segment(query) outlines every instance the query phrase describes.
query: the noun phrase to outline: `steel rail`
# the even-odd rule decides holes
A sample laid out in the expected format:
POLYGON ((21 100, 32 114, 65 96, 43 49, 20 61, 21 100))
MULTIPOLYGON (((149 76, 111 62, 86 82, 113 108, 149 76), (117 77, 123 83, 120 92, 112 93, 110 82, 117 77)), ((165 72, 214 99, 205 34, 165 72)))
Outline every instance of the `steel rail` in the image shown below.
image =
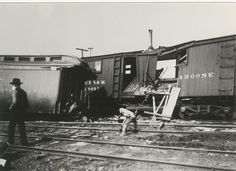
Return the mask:
POLYGON ((35 152, 36 151, 41 152, 45 152, 50 154, 67 156, 76 157, 85 157, 97 159, 102 159, 102 160, 106 159, 111 160, 117 160, 121 161, 126 160, 124 161, 143 162, 159 164, 173 165, 178 166, 196 168, 206 169, 215 170, 234 171, 236 171, 235 169, 231 168, 221 168, 217 167, 205 166, 194 164, 190 164, 174 162, 159 160, 153 160, 143 159, 132 157, 125 157, 110 155, 105 155, 89 153, 84 153, 80 152, 60 150, 44 148, 40 148, 21 146, 10 145, 8 146, 12 149, 23 151, 31 151, 35 152))
MULTIPOLYGON (((236 128, 236 124, 234 125, 218 125, 202 124, 179 124, 169 123, 165 123, 164 126, 168 126, 185 127, 201 127, 218 128, 236 128)), ((115 126, 119 126, 122 124, 120 123, 102 123, 94 122, 96 123, 86 122, 87 123, 81 122, 75 122, 73 123, 69 122, 71 123, 65 122, 48 122, 48 124, 70 124, 87 125, 102 125, 115 126)), ((148 124, 138 123, 138 126, 159 126, 163 123, 155 124, 157 123, 152 124, 148 124)), ((43 122, 38 122, 41 123, 43 122)), ((35 123, 37 123, 36 121, 35 123)))
MULTIPOLYGON (((215 120, 210 121, 208 120, 200 120, 202 121, 196 120, 196 122, 201 122, 198 124, 213 124, 211 123, 218 124, 236 124, 236 122, 234 121, 229 121, 215 120)), ((139 121, 139 123, 150 123, 150 120, 152 119, 148 120, 139 121)), ((113 122, 117 122, 117 119, 110 119, 112 120, 108 120, 106 121, 113 122)), ((182 119, 179 119, 175 120, 171 120, 172 122, 179 121, 177 120, 186 121, 182 119)), ((152 121, 152 123, 157 123, 162 121, 160 120, 156 121, 152 121)))
MULTIPOLYGON (((154 133, 171 134, 236 134, 236 132, 229 132, 223 131, 225 132, 220 132, 204 131, 205 132, 199 131, 174 131, 158 130, 139 130, 139 132, 150 133, 154 133)), ((86 130, 95 130, 107 132, 117 132, 120 130, 118 129, 113 129, 105 128, 107 129, 102 128, 92 127, 81 127, 73 126, 69 127, 61 126, 44 126, 28 125, 25 127, 34 128, 48 128, 65 129, 69 129, 86 130)))
POLYGON ((171 150, 175 150, 192 151, 202 152, 211 153, 229 154, 231 154, 236 155, 236 151, 232 151, 216 150, 201 149, 191 148, 174 147, 166 146, 161 146, 147 145, 131 144, 121 143, 109 142, 101 141, 83 140, 70 139, 62 138, 54 138, 52 139, 58 140, 65 141, 82 142, 96 144, 114 145, 117 146, 130 146, 142 148, 151 148, 158 149, 171 150))
MULTIPOLYGON (((175 147, 167 146, 149 145, 130 144, 124 143, 119 143, 103 141, 85 140, 74 139, 70 138, 63 138, 53 137, 41 136, 43 137, 37 136, 30 136, 27 138, 33 138, 31 139, 40 138, 45 138, 53 140, 67 141, 72 142, 82 142, 94 144, 103 144, 107 145, 124 146, 129 146, 143 148, 161 149, 166 150, 173 150, 188 151, 192 151, 208 153, 214 153, 225 154, 229 154, 236 155, 236 151, 218 150, 203 149, 191 148, 175 147)), ((0 136, 7 136, 7 134, 0 134, 0 136)), ((18 135, 14 137, 19 137, 19 135, 18 135)))
MULTIPOLYGON (((116 123, 94 122, 51 122, 45 121, 47 122, 43 122, 31 121, 33 122, 26 121, 27 125, 28 123, 33 124, 59 124, 72 125, 70 124, 77 125, 100 125, 115 126, 119 126, 122 124, 120 123, 116 123)), ((183 124, 169 123, 165 123, 164 126, 168 126, 185 127, 200 127, 217 128, 236 128, 236 124, 230 124, 232 125, 227 124, 225 125, 207 124, 183 124)), ((157 122, 153 122, 155 123, 144 124, 146 123, 138 123, 139 126, 159 126, 163 123, 157 122)), ((4 121, 0 121, 4 124, 8 124, 8 122, 4 121)))
MULTIPOLYGON (((26 124, 57 124, 74 125, 108 125, 116 125, 118 126, 122 124, 120 123, 96 122, 64 122, 60 121, 56 122, 50 121, 42 121, 44 122, 38 121, 26 121, 26 124)), ((165 126, 169 126, 186 127, 204 127, 221 128, 236 128, 236 124, 216 125, 218 124, 187 124, 169 123, 165 123, 165 126)), ((138 125, 143 126, 158 126, 162 124, 162 122, 155 122, 151 123, 143 122, 138 122, 138 125)), ((1 124, 8 124, 8 121, 0 121, 1 124)))
MULTIPOLYGON (((150 133, 154 133, 171 134, 236 134, 236 132, 218 131, 219 132, 207 131, 176 131, 158 130, 139 130, 139 132, 150 133)), ((95 130, 107 132, 117 132, 120 130, 118 129, 101 128, 95 127, 85 127, 69 126, 51 126, 45 125, 47 126, 31 125, 26 125, 26 127, 31 128, 46 128, 63 129, 70 129, 87 130, 95 130)))

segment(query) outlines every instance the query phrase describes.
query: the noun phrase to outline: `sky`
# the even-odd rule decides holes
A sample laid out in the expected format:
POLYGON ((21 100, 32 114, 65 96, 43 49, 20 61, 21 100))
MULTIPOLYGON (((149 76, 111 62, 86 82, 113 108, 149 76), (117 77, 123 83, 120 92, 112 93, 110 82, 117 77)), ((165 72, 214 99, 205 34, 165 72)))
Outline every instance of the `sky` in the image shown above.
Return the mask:
MULTIPOLYGON (((139 3, 60 3, 13 3, 0 3, 0 55, 56 55, 60 54, 81 56, 81 52, 74 48, 81 48, 85 49, 92 47, 91 55, 98 55, 148 49, 150 44, 148 29, 153 29, 153 44, 156 49, 159 46, 170 46, 189 41, 218 37, 236 34, 236 24, 235 20, 236 12, 236 3, 139 3)), ((89 57, 89 51, 84 55, 89 57)))

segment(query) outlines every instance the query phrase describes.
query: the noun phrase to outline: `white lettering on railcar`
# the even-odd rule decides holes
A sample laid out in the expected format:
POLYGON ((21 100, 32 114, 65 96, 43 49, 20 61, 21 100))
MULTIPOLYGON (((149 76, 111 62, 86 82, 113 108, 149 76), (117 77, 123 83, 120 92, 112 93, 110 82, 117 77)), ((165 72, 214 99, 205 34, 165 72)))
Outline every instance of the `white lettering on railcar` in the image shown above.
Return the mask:
POLYGON ((189 74, 179 75, 179 79, 194 79, 209 78, 213 78, 214 76, 214 72, 211 72, 207 73, 203 73, 189 74))
POLYGON ((85 91, 94 91, 98 90, 106 84, 105 80, 90 80, 85 82, 86 88, 85 86, 85 91))
POLYGON ((94 91, 99 90, 100 87, 89 87, 86 89, 85 87, 85 92, 86 90, 90 91, 94 91))
POLYGON ((106 84, 105 81, 106 80, 88 80, 90 81, 86 81, 85 84, 86 85, 102 85, 106 84))
POLYGON ((213 78, 213 74, 215 73, 212 72, 210 73, 208 73, 208 77, 213 78))
POLYGON ((207 78, 207 73, 200 74, 202 75, 202 78, 207 78))
POLYGON ((184 79, 189 79, 189 75, 184 75, 184 79))

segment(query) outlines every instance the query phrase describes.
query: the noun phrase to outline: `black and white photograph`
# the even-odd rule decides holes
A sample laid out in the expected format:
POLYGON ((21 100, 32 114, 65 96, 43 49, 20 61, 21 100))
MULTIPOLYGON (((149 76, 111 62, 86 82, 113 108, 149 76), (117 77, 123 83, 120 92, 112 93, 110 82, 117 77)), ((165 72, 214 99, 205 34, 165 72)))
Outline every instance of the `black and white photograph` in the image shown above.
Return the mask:
POLYGON ((93 1, 22 1, 0 1, 0 171, 211 171, 215 170, 236 171, 236 7, 236 1, 166 1, 93 1))

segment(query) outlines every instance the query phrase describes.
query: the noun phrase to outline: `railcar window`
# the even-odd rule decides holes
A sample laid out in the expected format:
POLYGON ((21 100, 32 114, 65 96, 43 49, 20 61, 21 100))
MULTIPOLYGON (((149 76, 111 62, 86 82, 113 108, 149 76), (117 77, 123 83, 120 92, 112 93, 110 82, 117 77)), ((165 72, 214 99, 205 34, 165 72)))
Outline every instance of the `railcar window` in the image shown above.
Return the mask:
POLYGON ((38 57, 40 58, 35 58, 34 61, 41 62, 46 60, 46 58, 44 57, 38 57))
POLYGON ((96 72, 101 72, 102 68, 102 61, 95 61, 95 68, 96 72))
POLYGON ((131 74, 131 70, 127 70, 126 69, 125 74, 131 74))
POLYGON ((169 60, 163 60, 157 61, 156 70, 159 70, 163 68, 164 69, 161 75, 160 74, 160 78, 164 79, 169 78, 176 78, 176 59, 173 59, 169 60))
POLYGON ((19 57, 19 61, 30 61, 30 58, 24 57, 19 57))
POLYGON ((125 74, 131 74, 131 65, 129 64, 127 65, 125 65, 125 74))
POLYGON ((4 61, 15 61, 15 58, 13 57, 4 57, 4 61))
POLYGON ((126 69, 130 69, 131 67, 131 65, 126 65, 125 67, 126 69))
POLYGON ((188 51, 184 50, 180 52, 179 57, 179 64, 185 63, 186 65, 187 63, 187 52, 188 51))
POLYGON ((61 61, 62 59, 62 57, 50 57, 50 61, 61 61))

